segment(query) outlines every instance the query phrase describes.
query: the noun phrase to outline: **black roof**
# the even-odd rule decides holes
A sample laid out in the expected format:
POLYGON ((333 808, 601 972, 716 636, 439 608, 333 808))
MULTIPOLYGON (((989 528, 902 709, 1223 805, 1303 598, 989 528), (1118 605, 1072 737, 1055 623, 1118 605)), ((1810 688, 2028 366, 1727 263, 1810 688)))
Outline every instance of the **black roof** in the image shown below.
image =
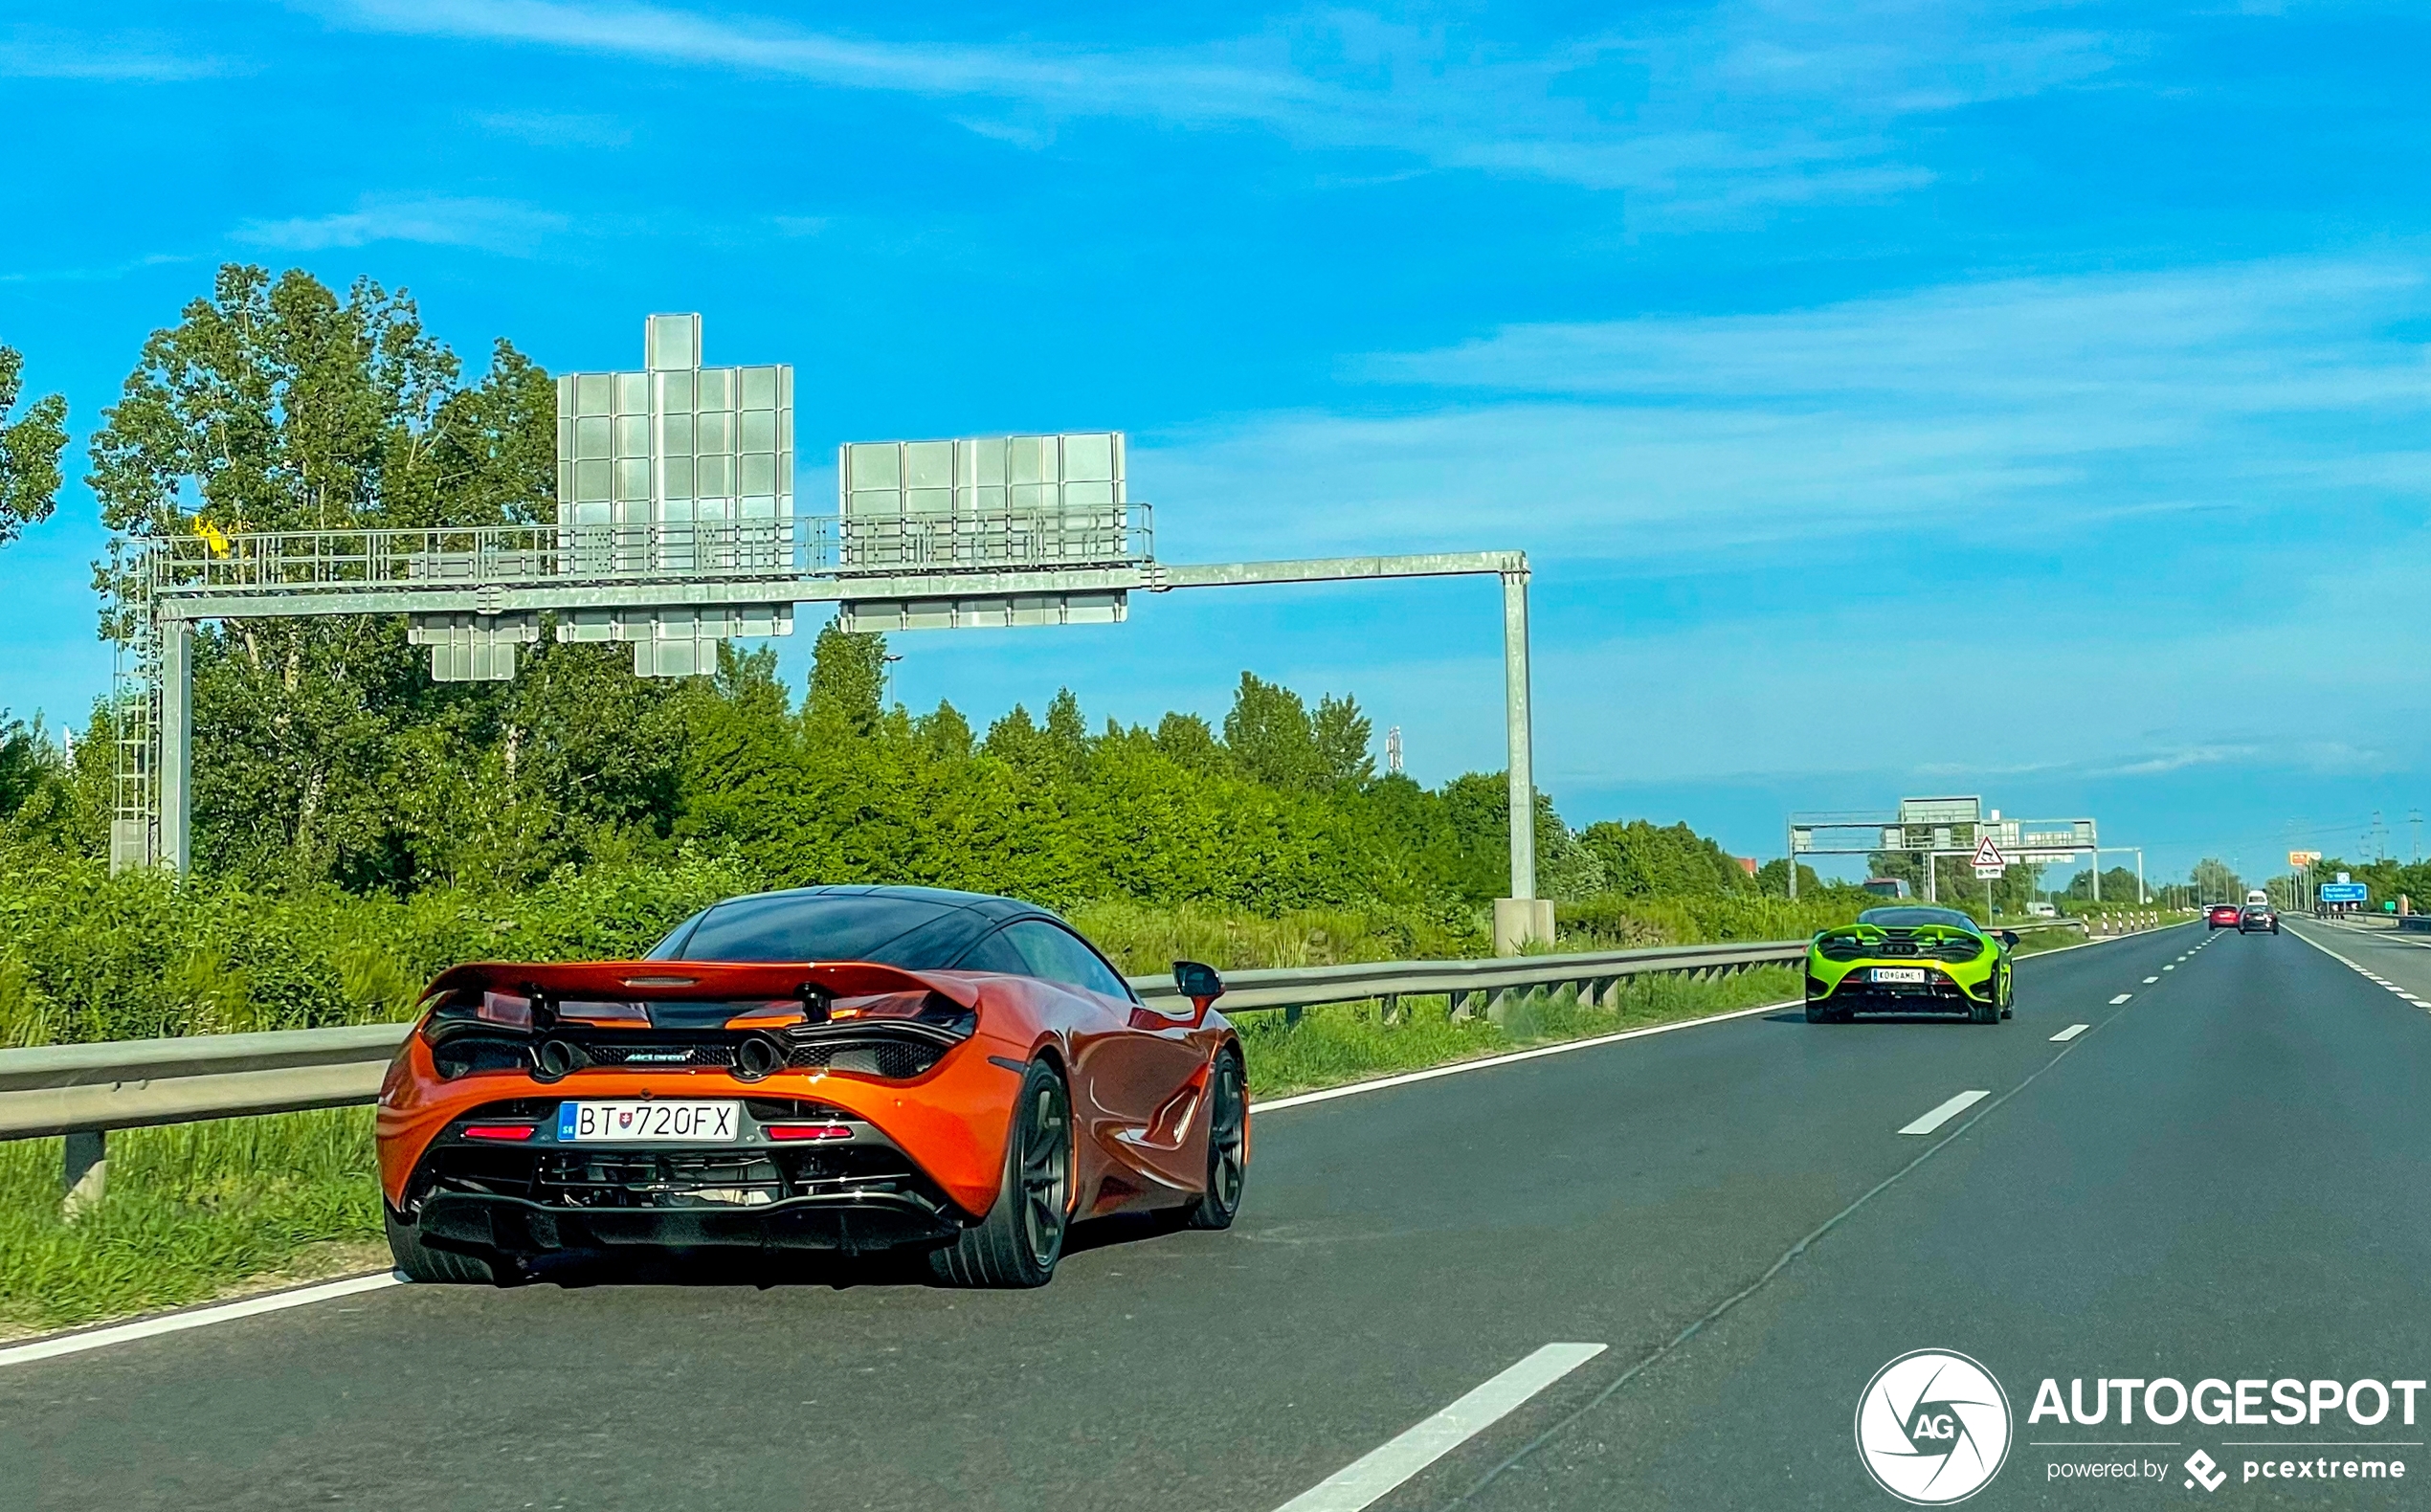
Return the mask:
POLYGON ((835 884, 740 895, 714 902, 680 924, 647 953, 652 960, 870 960, 915 969, 950 969, 1005 923, 1028 918, 1062 923, 1050 911, 1012 898, 927 887, 868 884, 835 884))
POLYGON ((747 899, 808 898, 821 896, 868 896, 970 908, 994 921, 1029 916, 1059 917, 1051 910, 1013 898, 950 889, 901 884, 816 884, 802 887, 739 895, 721 902, 738 901, 747 899))

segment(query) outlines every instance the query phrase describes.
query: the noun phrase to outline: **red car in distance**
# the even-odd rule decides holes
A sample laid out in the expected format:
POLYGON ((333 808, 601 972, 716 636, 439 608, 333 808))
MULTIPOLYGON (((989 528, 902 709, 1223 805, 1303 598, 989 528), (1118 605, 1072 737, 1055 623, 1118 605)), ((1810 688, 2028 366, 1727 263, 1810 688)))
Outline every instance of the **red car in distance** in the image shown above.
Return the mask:
POLYGON ((2211 905, 2208 913, 2207 929, 2217 929, 2222 927, 2240 927, 2241 911, 2239 905, 2228 903, 2211 905))

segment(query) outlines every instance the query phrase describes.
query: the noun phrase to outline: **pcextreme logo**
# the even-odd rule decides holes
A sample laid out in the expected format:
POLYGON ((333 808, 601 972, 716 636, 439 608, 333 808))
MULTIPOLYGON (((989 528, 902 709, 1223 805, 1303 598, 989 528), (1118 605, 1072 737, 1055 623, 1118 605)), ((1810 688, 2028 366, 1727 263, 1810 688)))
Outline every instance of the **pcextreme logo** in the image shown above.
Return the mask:
POLYGON ((1950 1351, 1924 1349, 1904 1354, 1883 1367, 1866 1386, 1858 1406, 1855 1428, 1860 1456, 1876 1481, 1891 1495, 1916 1505, 1945 1505, 1964 1501, 1992 1480, 2006 1458, 2012 1436, 2012 1415, 2005 1393, 1992 1374, 1974 1359, 1950 1351))

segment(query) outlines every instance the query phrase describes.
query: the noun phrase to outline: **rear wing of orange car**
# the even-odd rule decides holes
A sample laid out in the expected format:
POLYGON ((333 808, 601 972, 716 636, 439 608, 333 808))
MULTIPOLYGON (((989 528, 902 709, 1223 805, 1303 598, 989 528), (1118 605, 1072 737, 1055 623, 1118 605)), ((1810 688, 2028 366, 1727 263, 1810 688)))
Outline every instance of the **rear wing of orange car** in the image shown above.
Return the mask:
POLYGON ((423 1000, 501 994, 568 1005, 724 1003, 853 999, 904 993, 935 993, 968 1010, 978 1006, 977 987, 959 975, 920 973, 882 964, 863 962, 749 963, 624 961, 570 963, 468 962, 442 972, 425 989, 423 1000))

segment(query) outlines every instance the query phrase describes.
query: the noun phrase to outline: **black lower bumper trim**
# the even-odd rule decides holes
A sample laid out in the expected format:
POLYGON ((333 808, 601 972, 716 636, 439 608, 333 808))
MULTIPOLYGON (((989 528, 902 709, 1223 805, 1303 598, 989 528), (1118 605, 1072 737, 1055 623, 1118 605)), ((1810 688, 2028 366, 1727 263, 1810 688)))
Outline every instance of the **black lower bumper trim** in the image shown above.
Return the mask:
POLYGON ((508 1254, 627 1246, 718 1247, 860 1251, 933 1242, 952 1237, 962 1227, 954 1217, 909 1194, 876 1192, 819 1195, 751 1206, 721 1207, 574 1209, 496 1194, 434 1192, 414 1216, 423 1235, 450 1243, 508 1254))

